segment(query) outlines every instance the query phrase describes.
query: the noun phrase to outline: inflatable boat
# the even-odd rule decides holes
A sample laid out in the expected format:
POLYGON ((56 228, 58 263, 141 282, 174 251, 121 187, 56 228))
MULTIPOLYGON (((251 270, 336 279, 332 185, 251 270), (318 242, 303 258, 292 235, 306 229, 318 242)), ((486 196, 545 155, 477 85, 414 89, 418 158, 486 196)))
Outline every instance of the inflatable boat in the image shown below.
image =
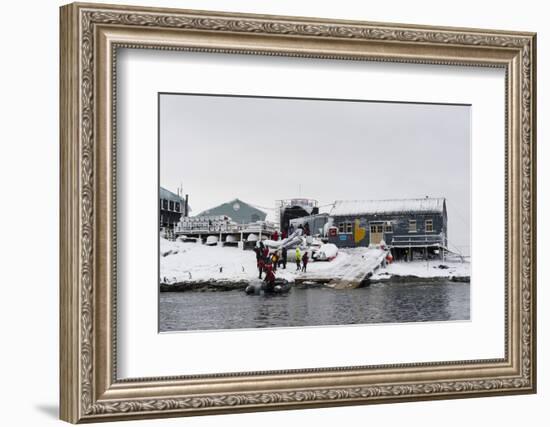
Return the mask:
POLYGON ((291 288, 290 284, 286 279, 276 278, 272 286, 270 286, 264 281, 259 281, 255 282, 248 285, 245 290, 246 294, 251 295, 275 295, 288 293, 291 288))

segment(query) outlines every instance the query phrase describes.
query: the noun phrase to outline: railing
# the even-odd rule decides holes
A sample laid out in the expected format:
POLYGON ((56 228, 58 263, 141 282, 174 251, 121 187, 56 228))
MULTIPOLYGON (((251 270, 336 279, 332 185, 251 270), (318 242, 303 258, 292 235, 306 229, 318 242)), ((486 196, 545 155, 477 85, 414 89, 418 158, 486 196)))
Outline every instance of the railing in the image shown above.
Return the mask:
POLYGON ((429 235, 403 235, 393 236, 391 241, 389 244, 394 247, 408 247, 437 246, 442 246, 444 242, 442 236, 439 234, 433 234, 429 235))
POLYGON ((223 233, 260 232, 272 233, 276 230, 275 226, 269 223, 261 222, 262 223, 239 224, 226 224, 206 226, 191 224, 187 224, 184 226, 179 225, 175 227, 175 232, 179 234, 186 233, 198 234, 203 233, 223 233))
POLYGON ((293 206, 300 206, 317 207, 318 205, 318 201, 314 199, 299 198, 295 198, 293 199, 289 199, 277 200, 276 202, 276 206, 280 208, 288 207, 293 206))

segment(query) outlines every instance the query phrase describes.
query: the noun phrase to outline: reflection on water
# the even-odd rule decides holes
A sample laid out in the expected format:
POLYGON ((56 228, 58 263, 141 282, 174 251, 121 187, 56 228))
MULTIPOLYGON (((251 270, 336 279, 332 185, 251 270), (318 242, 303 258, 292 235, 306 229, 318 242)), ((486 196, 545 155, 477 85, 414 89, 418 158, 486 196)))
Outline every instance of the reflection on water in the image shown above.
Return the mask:
POLYGON ((160 294, 160 331, 169 331, 277 327, 360 324, 369 323, 390 323, 457 320, 470 320, 470 283, 449 283, 395 283, 389 284, 379 283, 363 288, 347 290, 334 290, 326 288, 308 289, 293 289, 288 294, 272 296, 250 296, 241 291, 215 292, 177 292, 160 294))

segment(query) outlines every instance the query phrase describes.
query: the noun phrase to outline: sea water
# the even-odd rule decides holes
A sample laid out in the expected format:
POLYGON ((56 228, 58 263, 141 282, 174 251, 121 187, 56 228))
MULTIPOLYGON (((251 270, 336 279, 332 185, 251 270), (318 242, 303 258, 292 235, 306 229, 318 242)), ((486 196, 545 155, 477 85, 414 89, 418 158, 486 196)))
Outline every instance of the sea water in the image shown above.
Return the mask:
POLYGON ((292 289, 289 293, 281 295, 248 295, 243 291, 207 292, 160 292, 159 311, 160 332, 171 331, 308 326, 437 321, 470 320, 470 284, 450 281, 440 282, 412 283, 374 283, 369 286, 357 289, 335 290, 327 288, 292 289))

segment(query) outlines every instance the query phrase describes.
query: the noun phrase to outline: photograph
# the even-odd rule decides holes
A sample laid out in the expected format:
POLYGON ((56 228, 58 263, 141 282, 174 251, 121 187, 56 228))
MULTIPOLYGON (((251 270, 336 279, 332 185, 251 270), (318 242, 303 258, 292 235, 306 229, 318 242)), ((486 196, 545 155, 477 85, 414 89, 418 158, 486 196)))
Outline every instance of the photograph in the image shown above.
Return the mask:
MULTIPOLYGON (((271 411, 315 413, 315 408, 372 405, 368 415, 385 421, 399 410, 436 400, 443 419, 463 420, 449 414, 450 400, 489 397, 536 399, 537 383, 540 320, 537 257, 537 175, 537 101, 538 46, 537 21, 517 21, 517 10, 492 7, 473 16, 467 6, 449 16, 432 8, 391 7, 387 10, 297 7, 290 7, 208 7, 74 3, 61 6, 58 14, 34 13, 60 29, 52 49, 33 49, 59 71, 59 84, 44 85, 59 101, 59 148, 53 151, 59 164, 57 224, 44 232, 59 231, 58 261, 45 259, 59 275, 58 304, 40 304, 46 308, 59 307, 55 323, 59 352, 33 376, 55 373, 60 419, 72 423, 120 421, 218 415, 258 417, 271 411)), ((29 178, 13 191, 42 183, 27 172, 38 169, 11 162, 29 178)), ((20 129, 41 129, 40 148, 45 131, 27 116, 20 129)), ((13 251, 28 268, 27 249, 13 251)))
POLYGON ((159 332, 325 326, 470 320, 471 105, 355 99, 296 98, 229 94, 158 93, 159 189, 158 193, 159 273, 159 332))

